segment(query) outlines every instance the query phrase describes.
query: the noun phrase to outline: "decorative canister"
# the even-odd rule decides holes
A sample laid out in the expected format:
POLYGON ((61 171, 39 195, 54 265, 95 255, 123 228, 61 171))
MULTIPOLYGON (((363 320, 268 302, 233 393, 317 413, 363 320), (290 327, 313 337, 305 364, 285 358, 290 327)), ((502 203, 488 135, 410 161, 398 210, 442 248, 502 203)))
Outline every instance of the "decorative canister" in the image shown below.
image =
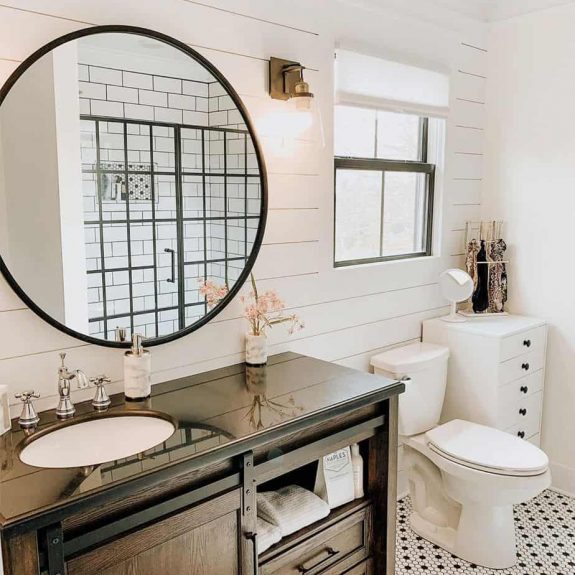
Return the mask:
POLYGON ((267 339, 265 335, 254 335, 248 332, 245 337, 246 349, 246 364, 251 365, 264 365, 267 361, 267 339))

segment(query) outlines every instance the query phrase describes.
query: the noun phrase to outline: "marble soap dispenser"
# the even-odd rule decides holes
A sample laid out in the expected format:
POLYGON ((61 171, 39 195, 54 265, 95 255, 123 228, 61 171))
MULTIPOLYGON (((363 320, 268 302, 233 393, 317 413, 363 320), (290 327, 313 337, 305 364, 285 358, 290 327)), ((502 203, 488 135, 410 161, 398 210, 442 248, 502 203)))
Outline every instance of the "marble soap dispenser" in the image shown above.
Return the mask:
POLYGON ((125 396, 127 400, 134 401, 142 400, 150 396, 151 392, 151 353, 142 346, 143 337, 138 334, 132 334, 132 348, 124 354, 124 378, 125 396))

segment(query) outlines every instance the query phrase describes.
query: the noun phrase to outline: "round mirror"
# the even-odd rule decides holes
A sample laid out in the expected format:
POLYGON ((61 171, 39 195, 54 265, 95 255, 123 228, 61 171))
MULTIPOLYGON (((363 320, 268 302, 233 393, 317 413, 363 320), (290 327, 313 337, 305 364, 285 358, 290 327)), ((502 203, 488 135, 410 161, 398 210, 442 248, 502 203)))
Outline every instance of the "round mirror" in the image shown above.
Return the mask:
POLYGON ((125 26, 105 26, 83 30, 58 39, 34 54, 17 69, 0 91, 0 265, 7 280, 25 303, 51 324, 85 341, 124 348, 134 332, 146 336, 146 345, 164 343, 197 329, 224 308, 248 276, 262 241, 267 207, 265 167, 253 128, 239 96, 214 66, 185 44, 155 32, 125 26), (205 281, 227 286, 229 291, 216 307, 210 308, 200 290, 205 281))

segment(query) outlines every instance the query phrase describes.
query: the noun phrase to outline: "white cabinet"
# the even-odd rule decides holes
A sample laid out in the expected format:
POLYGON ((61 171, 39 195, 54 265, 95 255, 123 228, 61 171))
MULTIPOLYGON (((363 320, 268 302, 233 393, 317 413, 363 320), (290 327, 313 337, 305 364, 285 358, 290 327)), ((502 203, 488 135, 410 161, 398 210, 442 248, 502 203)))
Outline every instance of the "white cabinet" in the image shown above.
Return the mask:
POLYGON ((439 319, 428 320, 423 323, 423 341, 447 346, 450 350, 447 390, 442 417, 443 422, 458 418, 488 425, 517 435, 538 445, 540 432, 543 394, 547 328, 543 320, 520 316, 510 315, 471 318, 465 323, 449 323, 439 319))

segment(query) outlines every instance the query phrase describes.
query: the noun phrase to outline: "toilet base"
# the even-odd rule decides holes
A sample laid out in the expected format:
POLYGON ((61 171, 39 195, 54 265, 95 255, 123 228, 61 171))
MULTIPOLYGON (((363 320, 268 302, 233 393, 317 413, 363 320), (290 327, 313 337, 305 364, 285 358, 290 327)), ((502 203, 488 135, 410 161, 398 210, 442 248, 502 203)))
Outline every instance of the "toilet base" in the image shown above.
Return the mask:
POLYGON ((438 526, 421 517, 416 510, 412 512, 410 519, 410 526, 416 534, 470 563, 493 569, 506 569, 511 567, 515 564, 517 559, 516 555, 515 534, 512 506, 506 507, 492 507, 476 505, 464 505, 461 510, 460 520, 457 529, 447 526, 438 526))
POLYGON ((409 520, 413 531, 423 538, 445 549, 454 555, 477 565, 493 569, 508 569, 517 562, 513 505, 527 501, 548 487, 550 483, 550 475, 548 471, 540 475, 519 477, 493 474, 462 466, 440 456, 429 449, 415 438, 409 438, 404 445, 404 454, 413 512, 409 520))

